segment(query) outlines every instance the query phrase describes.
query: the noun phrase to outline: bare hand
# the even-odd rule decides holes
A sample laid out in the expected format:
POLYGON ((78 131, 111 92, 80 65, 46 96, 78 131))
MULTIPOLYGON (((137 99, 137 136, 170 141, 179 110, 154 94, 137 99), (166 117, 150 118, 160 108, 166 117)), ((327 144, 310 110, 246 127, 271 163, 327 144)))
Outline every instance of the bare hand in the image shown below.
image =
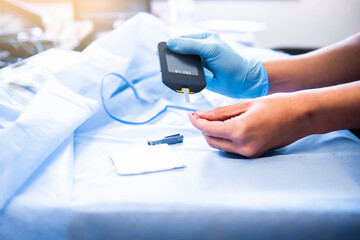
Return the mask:
POLYGON ((307 126, 309 123, 305 121, 306 115, 303 106, 297 100, 296 95, 286 94, 275 94, 273 95, 247 101, 233 105, 222 107, 206 112, 189 113, 189 117, 193 125, 202 132, 211 147, 228 152, 239 154, 248 157, 259 157, 268 150, 285 146, 307 135, 307 126))

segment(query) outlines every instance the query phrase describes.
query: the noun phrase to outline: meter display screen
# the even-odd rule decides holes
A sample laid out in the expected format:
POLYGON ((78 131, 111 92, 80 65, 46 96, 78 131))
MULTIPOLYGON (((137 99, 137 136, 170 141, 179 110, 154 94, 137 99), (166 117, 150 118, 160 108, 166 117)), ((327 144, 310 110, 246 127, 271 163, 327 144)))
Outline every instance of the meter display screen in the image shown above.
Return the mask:
POLYGON ((198 76, 198 72, 196 62, 195 60, 191 59, 190 60, 185 56, 178 55, 176 56, 168 52, 166 55, 168 70, 168 71, 173 73, 191 75, 198 76))

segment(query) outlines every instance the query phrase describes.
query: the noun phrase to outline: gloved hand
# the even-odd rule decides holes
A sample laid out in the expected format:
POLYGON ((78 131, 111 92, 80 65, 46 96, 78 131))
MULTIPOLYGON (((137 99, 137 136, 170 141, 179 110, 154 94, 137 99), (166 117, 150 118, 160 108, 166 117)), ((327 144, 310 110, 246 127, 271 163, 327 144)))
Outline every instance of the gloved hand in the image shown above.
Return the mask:
POLYGON ((207 84, 207 89, 234 98, 253 98, 267 95, 269 84, 268 77, 265 69, 260 61, 255 59, 248 60, 243 58, 224 42, 220 38, 217 34, 204 33, 200 34, 190 35, 171 39, 167 41, 167 45, 170 50, 182 54, 191 54, 198 55, 203 59, 204 68, 207 84))

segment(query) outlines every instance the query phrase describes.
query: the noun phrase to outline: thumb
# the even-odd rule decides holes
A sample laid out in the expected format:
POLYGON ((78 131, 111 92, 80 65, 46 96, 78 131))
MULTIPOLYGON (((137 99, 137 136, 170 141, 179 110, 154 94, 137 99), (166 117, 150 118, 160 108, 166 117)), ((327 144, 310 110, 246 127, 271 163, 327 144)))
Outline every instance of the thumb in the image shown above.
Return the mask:
POLYGON ((203 44, 198 40, 194 39, 184 38, 172 38, 167 41, 167 45, 170 50, 177 53, 181 54, 185 54, 200 55, 201 53, 201 49, 203 44))
POLYGON ((207 86, 211 86, 215 84, 216 80, 215 76, 214 75, 208 68, 204 67, 204 72, 207 85, 207 86))
POLYGON ((210 111, 205 112, 201 111, 195 113, 199 116, 199 117, 210 121, 224 121, 240 115, 244 113, 249 109, 251 105, 251 101, 246 101, 237 104, 220 107, 210 111))

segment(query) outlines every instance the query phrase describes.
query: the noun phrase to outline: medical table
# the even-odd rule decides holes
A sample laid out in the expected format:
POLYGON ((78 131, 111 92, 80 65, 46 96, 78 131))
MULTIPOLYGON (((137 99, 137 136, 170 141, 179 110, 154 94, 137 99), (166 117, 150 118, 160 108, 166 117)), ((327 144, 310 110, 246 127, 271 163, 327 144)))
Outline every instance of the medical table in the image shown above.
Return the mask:
MULTIPOLYGON (((309 136, 281 149, 270 151, 260 158, 249 159, 210 148, 201 134, 190 124, 185 111, 169 110, 161 117, 150 123, 142 126, 121 124, 111 119, 102 108, 99 89, 103 76, 110 72, 117 72, 136 82, 135 86, 144 97, 154 104, 144 106, 135 99, 131 90, 125 87, 108 102, 111 110, 121 118, 138 121, 148 117, 165 104, 184 105, 182 95, 173 92, 161 84, 156 48, 157 43, 168 38, 166 28, 157 18, 142 13, 123 24, 120 28, 98 40, 81 53, 64 53, 60 50, 51 50, 43 54, 71 56, 62 67, 34 76, 36 94, 20 92, 0 84, 0 151, 0 239, 240 239, 360 239, 360 141, 347 130, 309 136), (180 132, 184 137, 184 143, 170 146, 173 152, 181 158, 186 167, 169 171, 127 176, 118 175, 108 154, 114 151, 122 151, 147 144, 147 140, 180 132)), ((209 109, 239 101, 205 91, 192 97, 193 107, 197 109, 209 109)), ((237 50, 246 55, 262 57, 279 57, 276 53, 266 50, 253 49, 237 46, 237 50)), ((123 84, 115 78, 107 82, 105 95, 123 84)))

